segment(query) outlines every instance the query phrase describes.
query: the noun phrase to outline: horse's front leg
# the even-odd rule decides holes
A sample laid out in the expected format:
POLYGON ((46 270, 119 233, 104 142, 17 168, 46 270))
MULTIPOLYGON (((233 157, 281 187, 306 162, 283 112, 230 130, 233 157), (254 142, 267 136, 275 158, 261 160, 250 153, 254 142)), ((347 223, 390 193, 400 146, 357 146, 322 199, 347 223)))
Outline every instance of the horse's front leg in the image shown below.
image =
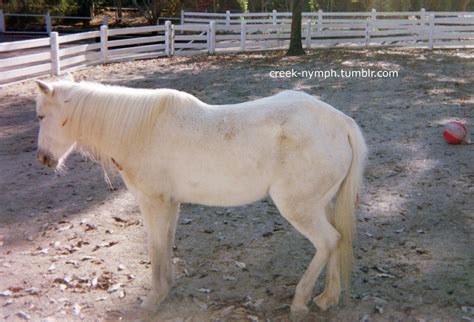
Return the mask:
POLYGON ((152 308, 157 307, 167 296, 173 283, 173 276, 171 259, 174 236, 179 207, 179 203, 174 202, 162 195, 155 198, 138 194, 137 198, 142 215, 144 219, 144 224, 147 232, 148 254, 150 256, 152 269, 152 280, 151 289, 149 295, 142 305, 152 308))

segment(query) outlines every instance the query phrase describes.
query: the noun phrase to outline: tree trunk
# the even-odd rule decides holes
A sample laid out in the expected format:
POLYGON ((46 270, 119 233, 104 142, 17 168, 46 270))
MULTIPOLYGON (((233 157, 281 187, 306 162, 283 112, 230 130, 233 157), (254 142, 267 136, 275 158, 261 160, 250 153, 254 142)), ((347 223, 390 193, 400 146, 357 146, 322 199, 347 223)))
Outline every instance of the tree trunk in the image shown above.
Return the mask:
POLYGON ((302 30, 302 11, 304 3, 304 0, 293 0, 292 13, 291 35, 290 44, 289 48, 286 55, 289 56, 293 56, 304 55, 305 51, 303 50, 301 34, 302 30))
POLYGON ((121 24, 123 16, 122 7, 122 0, 115 0, 116 12, 116 22, 121 24))
POLYGON ((156 25, 158 21, 160 14, 162 10, 162 5, 161 0, 143 0, 143 4, 139 4, 137 0, 132 0, 132 1, 134 5, 139 11, 147 20, 151 25, 156 25))
MULTIPOLYGON (((86 17, 92 17, 91 6, 92 8, 92 1, 90 0, 85 0, 80 3, 79 12, 79 16, 86 17)), ((91 20, 87 19, 82 21, 84 22, 82 23, 84 28, 89 27, 90 23, 90 21, 91 20)))

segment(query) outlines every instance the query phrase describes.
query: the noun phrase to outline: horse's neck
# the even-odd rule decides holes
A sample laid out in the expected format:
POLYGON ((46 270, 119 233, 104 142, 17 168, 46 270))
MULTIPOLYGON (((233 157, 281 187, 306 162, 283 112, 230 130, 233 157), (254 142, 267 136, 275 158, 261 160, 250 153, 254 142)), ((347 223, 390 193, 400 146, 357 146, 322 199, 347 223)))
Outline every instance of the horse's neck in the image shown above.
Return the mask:
MULTIPOLYGON (((92 97, 86 98, 83 104, 90 104, 84 107, 85 118, 77 134, 77 143, 85 149, 110 158, 126 159, 131 156, 135 157, 146 146, 148 139, 152 137, 156 124, 170 124, 173 118, 180 118, 177 114, 184 113, 188 115, 192 113, 199 113, 205 104, 190 95, 169 90, 162 90, 137 93, 130 89, 130 94, 104 90, 91 88, 85 90, 86 97, 89 93, 92 97)), ((123 91, 129 90, 124 87, 123 91)))
POLYGON ((114 112, 110 110, 116 107, 111 104, 100 104, 100 102, 106 102, 110 93, 105 93, 95 92, 94 89, 86 89, 94 95, 93 99, 87 99, 87 93, 85 98, 87 106, 83 107, 83 113, 86 117, 82 120, 81 124, 73 134, 80 149, 86 152, 95 158, 101 161, 112 158, 119 159, 123 159, 128 153, 123 150, 123 146, 120 141, 120 135, 109 130, 107 126, 107 118, 114 112), (95 124, 92 126, 89 124, 95 124))

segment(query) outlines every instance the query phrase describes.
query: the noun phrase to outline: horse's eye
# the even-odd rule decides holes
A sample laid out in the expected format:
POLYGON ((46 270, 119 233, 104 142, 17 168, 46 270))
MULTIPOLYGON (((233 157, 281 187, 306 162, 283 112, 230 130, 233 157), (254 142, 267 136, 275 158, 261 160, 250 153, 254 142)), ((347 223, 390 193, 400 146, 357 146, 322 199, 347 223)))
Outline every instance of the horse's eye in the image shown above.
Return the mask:
POLYGON ((38 115, 37 118, 40 122, 42 119, 44 119, 45 116, 41 115, 38 115))

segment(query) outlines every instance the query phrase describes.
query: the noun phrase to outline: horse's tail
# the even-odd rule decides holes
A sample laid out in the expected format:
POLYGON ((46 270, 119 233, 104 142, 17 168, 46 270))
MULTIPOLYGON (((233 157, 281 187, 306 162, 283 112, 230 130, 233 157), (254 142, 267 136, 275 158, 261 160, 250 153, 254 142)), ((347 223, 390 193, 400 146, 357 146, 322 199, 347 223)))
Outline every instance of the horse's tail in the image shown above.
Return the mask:
MULTIPOLYGON (((341 235, 341 239, 338 246, 339 256, 339 263, 342 281, 342 288, 349 291, 350 287, 352 266, 353 262, 353 235, 355 232, 355 209, 358 202, 359 192, 362 181, 363 171, 367 153, 367 148, 362 134, 360 129, 353 119, 349 119, 347 123, 349 143, 352 149, 352 161, 348 172, 338 191, 336 196, 334 218, 334 224, 336 229, 341 235)), ((346 296, 350 293, 346 291, 346 296)))

